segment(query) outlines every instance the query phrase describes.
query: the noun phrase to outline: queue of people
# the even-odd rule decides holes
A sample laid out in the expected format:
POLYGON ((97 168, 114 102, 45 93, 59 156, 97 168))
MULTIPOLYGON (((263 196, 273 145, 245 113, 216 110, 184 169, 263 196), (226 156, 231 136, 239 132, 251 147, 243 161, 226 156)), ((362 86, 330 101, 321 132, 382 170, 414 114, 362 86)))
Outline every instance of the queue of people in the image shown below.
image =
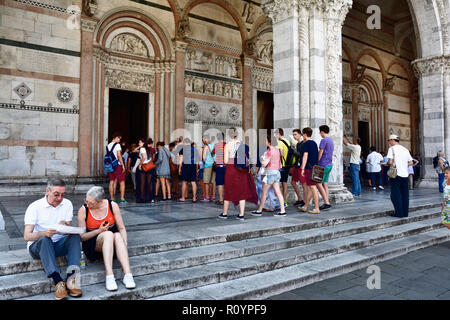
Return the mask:
MULTIPOLYGON (((25 213, 24 240, 28 242, 27 247, 32 258, 41 260, 45 274, 55 283, 55 296, 56 300, 82 296, 80 285, 80 262, 82 254, 90 261, 103 260, 106 290, 113 291, 118 289, 113 270, 113 256, 117 258, 121 265, 123 274, 122 282, 126 289, 134 289, 136 285, 131 270, 128 252, 128 237, 119 206, 124 204, 124 184, 126 172, 130 172, 136 192, 136 202, 154 202, 161 189, 162 201, 172 200, 173 195, 178 195, 177 202, 187 202, 189 195, 188 189, 192 187, 192 203, 197 202, 197 183, 201 176, 202 201, 211 201, 223 207, 223 211, 217 218, 228 219, 230 203, 239 208, 239 214, 234 218, 244 221, 246 202, 254 203, 258 208, 250 213, 258 218, 265 211, 272 211, 274 216, 286 217, 286 194, 288 175, 292 176, 292 185, 297 196, 295 204, 299 211, 315 215, 331 208, 328 183, 333 164, 334 142, 329 136, 330 128, 324 125, 319 128, 322 139, 319 145, 312 139, 313 130, 309 128, 295 129, 292 134, 295 141, 285 140, 283 129, 277 129, 273 137, 268 130, 264 146, 259 147, 256 168, 256 185, 254 180, 249 145, 239 140, 236 128, 227 129, 227 141, 221 132, 213 139, 205 135, 202 140, 203 144, 202 153, 198 152, 194 143, 187 138, 174 141, 167 146, 162 142, 158 142, 154 150, 152 139, 141 139, 123 154, 120 145, 121 135, 116 134, 106 149, 108 155, 115 155, 115 166, 108 167, 110 180, 109 191, 110 199, 106 199, 103 187, 95 186, 87 192, 84 205, 78 210, 76 231, 57 231, 63 227, 71 227, 73 217, 73 204, 65 198, 66 188, 64 180, 52 177, 48 183, 45 196, 29 205, 25 213), (66 256, 68 265, 64 279, 60 273, 55 260, 60 256, 66 256), (120 201, 113 201, 118 182, 120 187, 120 201), (319 193, 324 203, 319 207, 319 193), (181 180, 181 192, 177 186, 181 180), (216 200, 216 186, 219 196, 216 200), (303 191, 298 186, 299 181, 303 191)), ((401 144, 398 136, 392 134, 388 139, 390 147, 385 158, 372 147, 368 158, 373 188, 382 188, 381 165, 385 162, 390 168, 388 172, 395 217, 408 217, 410 167, 417 165, 408 150, 401 144)), ((444 177, 440 186, 444 195, 442 207, 442 223, 450 229, 450 168, 443 154, 439 154, 438 163, 444 177)), ((355 196, 362 194, 359 179, 361 146, 358 138, 352 142, 344 135, 344 144, 352 151, 350 172, 354 184, 352 191, 355 196)))

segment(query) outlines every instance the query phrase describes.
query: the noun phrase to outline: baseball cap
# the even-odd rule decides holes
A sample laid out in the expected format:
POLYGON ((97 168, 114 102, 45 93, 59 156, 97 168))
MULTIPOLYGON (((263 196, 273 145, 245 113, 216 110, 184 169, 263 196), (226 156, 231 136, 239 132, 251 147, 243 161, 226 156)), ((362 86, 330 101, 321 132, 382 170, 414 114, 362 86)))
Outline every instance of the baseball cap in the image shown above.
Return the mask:
POLYGON ((396 135, 392 134, 391 136, 390 134, 388 141, 391 140, 400 140, 400 138, 396 135))

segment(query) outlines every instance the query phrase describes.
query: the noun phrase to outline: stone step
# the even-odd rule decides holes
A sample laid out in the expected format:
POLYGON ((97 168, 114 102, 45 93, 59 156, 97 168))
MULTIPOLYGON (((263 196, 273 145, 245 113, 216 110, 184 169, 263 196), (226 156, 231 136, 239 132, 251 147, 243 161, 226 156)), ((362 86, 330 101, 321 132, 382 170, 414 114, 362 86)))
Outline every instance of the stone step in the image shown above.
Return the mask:
MULTIPOLYGON (((186 289, 208 284, 247 276, 253 274, 328 256, 411 235, 432 230, 441 226, 439 217, 420 221, 408 223, 392 227, 310 244, 300 245, 305 240, 290 239, 297 242, 299 246, 278 249, 270 243, 261 243, 258 247, 257 242, 265 239, 254 239, 253 247, 249 240, 241 241, 235 244, 228 244, 228 251, 222 247, 222 252, 217 246, 208 248, 204 253, 198 251, 197 255, 179 250, 172 252, 166 252, 172 256, 165 256, 160 253, 137 257, 140 261, 130 261, 132 266, 138 288, 132 291, 119 291, 115 293, 106 292, 104 286, 104 271, 102 265, 96 265, 94 270, 86 270, 82 276, 83 290, 87 290, 83 296, 88 299, 105 298, 116 298, 121 299, 149 297, 186 289), (273 250, 260 252, 264 246, 268 246, 273 250), (240 253, 245 255, 242 257, 232 258, 240 253), (210 261, 205 257, 210 256, 210 261)), ((0 288, 0 295, 8 299, 24 297, 50 291, 51 281, 42 279, 42 272, 31 272, 18 275, 0 277, 0 283, 4 283, 0 288), (19 280, 23 285, 19 288, 15 285, 19 277, 24 278, 19 280), (29 276, 34 273, 34 277, 29 276)), ((48 295, 37 295, 35 299, 52 299, 52 292, 48 295)), ((282 243, 283 239, 278 239, 281 247, 287 245, 282 243)), ((116 278, 121 278, 121 274, 117 271, 116 278)), ((290 242, 289 238, 285 238, 284 242, 290 242)), ((301 232, 297 236, 301 237, 301 232)))
MULTIPOLYGON (((311 261, 235 279, 194 288, 170 294, 154 297, 147 300, 260 300, 314 283, 367 267, 414 251, 445 242, 450 239, 450 234, 446 228, 439 229, 387 242, 311 261)), ((127 297, 127 293, 123 293, 122 297, 127 297)))
MULTIPOLYGON (((128 232, 129 246, 129 256, 144 255, 150 253, 202 246, 220 243, 226 243, 234 241, 257 238, 302 231, 374 219, 392 214, 392 210, 363 213, 353 216, 335 217, 324 215, 320 217, 310 217, 311 222, 300 222, 296 219, 287 217, 280 219, 273 217, 262 217, 251 221, 251 224, 243 224, 237 221, 233 224, 228 224, 224 227, 224 221, 220 221, 217 227, 207 231, 203 230, 195 233, 186 231, 176 232, 169 227, 157 231, 136 231, 128 232)), ((27 249, 22 249, 4 252, 0 252, 0 276, 4 275, 41 270, 42 266, 40 260, 31 259, 27 249)), ((436 202, 415 207, 410 209, 410 217, 426 215, 433 209, 439 206, 436 202)), ((66 266, 66 258, 57 258, 57 266, 66 266)), ((290 213, 295 216, 301 213, 290 213)))

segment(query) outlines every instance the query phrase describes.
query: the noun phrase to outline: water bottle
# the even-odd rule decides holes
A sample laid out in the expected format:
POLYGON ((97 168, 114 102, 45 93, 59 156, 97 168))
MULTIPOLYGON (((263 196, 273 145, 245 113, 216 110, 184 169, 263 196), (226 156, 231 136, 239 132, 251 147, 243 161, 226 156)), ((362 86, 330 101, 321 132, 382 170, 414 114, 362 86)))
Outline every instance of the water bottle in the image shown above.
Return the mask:
POLYGON ((86 260, 84 252, 81 252, 80 265, 80 269, 85 269, 86 267, 86 260))

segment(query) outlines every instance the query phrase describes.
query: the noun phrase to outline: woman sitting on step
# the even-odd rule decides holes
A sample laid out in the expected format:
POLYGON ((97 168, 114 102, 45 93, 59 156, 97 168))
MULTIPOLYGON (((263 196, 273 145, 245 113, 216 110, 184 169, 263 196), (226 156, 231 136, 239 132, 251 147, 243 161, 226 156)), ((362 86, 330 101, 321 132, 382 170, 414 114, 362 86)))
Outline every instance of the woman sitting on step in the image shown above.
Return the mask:
POLYGON ((127 245, 127 234, 119 207, 116 202, 104 199, 104 188, 97 186, 90 188, 86 195, 85 204, 78 210, 78 227, 86 227, 86 232, 81 235, 83 252, 91 262, 103 256, 106 275, 106 289, 114 292, 117 288, 112 268, 114 251, 122 267, 124 275, 123 282, 127 289, 132 289, 136 287, 133 277, 131 273, 127 245))

